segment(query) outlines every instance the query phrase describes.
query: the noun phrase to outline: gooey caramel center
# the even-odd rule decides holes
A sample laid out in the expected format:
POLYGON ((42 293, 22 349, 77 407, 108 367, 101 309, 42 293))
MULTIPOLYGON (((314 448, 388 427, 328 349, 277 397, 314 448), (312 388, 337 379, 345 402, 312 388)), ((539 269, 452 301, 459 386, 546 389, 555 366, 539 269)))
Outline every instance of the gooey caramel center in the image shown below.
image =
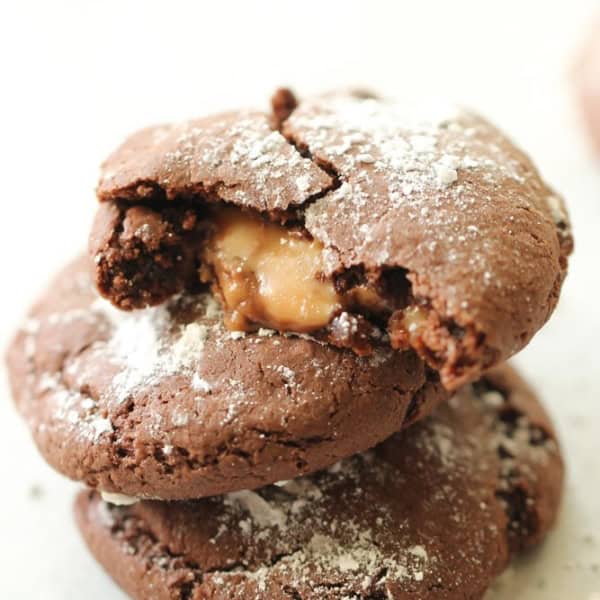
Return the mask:
POLYGON ((323 247, 317 240, 309 240, 301 234, 277 224, 267 222, 236 209, 223 208, 216 212, 214 220, 214 230, 205 251, 204 260, 212 266, 226 309, 226 324, 230 329, 247 330, 258 324, 280 330, 303 332, 313 331, 326 326, 342 306, 342 299, 336 291, 332 279, 324 277, 324 258, 323 247))

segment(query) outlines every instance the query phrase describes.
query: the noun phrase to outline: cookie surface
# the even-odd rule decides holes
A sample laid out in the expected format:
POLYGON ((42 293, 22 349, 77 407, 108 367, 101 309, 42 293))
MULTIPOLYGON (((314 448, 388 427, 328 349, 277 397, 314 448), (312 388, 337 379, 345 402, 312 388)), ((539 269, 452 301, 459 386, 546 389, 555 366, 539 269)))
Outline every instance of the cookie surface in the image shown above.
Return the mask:
POLYGON ((124 508, 105 504, 94 491, 81 493, 75 506, 79 527, 91 551, 112 577, 135 599, 293 599, 300 600, 367 599, 472 600, 481 598, 489 584, 507 565, 513 555, 540 542, 555 519, 561 495, 563 466, 550 422, 529 388, 505 366, 437 408, 433 415, 364 454, 347 459, 327 470, 252 492, 240 492, 193 502, 169 503, 146 501, 124 508))
POLYGON ((143 497, 170 499, 194 498, 242 488, 253 488, 329 466, 341 458, 373 446, 404 426, 428 413, 435 404, 448 397, 436 377, 413 352, 396 353, 385 347, 362 359, 350 351, 333 348, 305 337, 281 336, 265 329, 249 335, 228 332, 223 326, 220 308, 210 295, 180 296, 160 307, 129 313, 117 310, 95 293, 84 258, 66 267, 38 302, 9 350, 8 361, 12 389, 18 408, 28 422, 39 449, 51 465, 68 476, 105 491, 143 497))
MULTIPOLYGON (((194 290, 200 276, 232 311, 252 304, 245 321, 282 330, 321 330, 327 342, 366 351, 370 324, 387 331, 394 348, 412 347, 440 373, 444 385, 452 390, 521 349, 550 316, 557 301, 572 244, 567 215, 561 199, 543 182, 531 161, 491 124, 469 111, 448 106, 418 109, 370 97, 338 93, 297 102, 289 92, 275 96, 273 114, 238 112, 134 133, 104 164, 97 195, 102 202, 90 240, 96 281, 101 293, 125 310, 157 303, 185 288, 194 290), (296 321, 281 317, 262 295, 257 311, 255 298, 231 301, 223 271, 238 272, 222 262, 223 248, 206 252, 205 244, 213 244, 214 209, 225 205, 289 230, 316 245, 315 272, 305 274, 330 285, 315 292, 322 301, 316 318, 296 321)), ((249 294, 256 294, 265 273, 250 271, 249 294)), ((281 285, 287 290, 295 284, 292 278, 281 285)), ((235 256, 246 264, 245 249, 235 256)), ((281 268, 281 276, 296 269, 281 268)))

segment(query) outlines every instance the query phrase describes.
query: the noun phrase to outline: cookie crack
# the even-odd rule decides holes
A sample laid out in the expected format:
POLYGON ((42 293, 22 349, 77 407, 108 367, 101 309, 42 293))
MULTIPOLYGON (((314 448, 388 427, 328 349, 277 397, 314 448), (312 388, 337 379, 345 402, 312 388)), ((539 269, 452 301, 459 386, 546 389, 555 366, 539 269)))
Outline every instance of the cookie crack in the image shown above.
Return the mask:
POLYGON ((284 88, 279 88, 271 98, 272 122, 274 131, 278 132, 302 157, 311 161, 315 166, 328 175, 332 182, 329 186, 324 187, 321 191, 310 196, 302 203, 298 205, 296 218, 299 224, 304 228, 304 213, 310 205, 339 189, 343 183, 341 174, 331 162, 314 156, 307 144, 300 142, 292 133, 284 131, 284 125, 296 109, 298 105, 297 99, 291 90, 284 88))
MULTIPOLYGON (((299 470, 305 469, 306 463, 303 453, 316 446, 334 442, 335 436, 320 435, 301 437, 294 439, 286 437, 285 432, 275 432, 256 427, 248 428, 248 432, 254 433, 263 443, 251 452, 246 452, 237 446, 236 440, 232 438, 218 447, 216 451, 202 457, 195 456, 186 449, 177 447, 175 453, 170 455, 170 461, 164 456, 159 445, 153 444, 148 447, 148 456, 152 456, 165 469, 171 472, 177 467, 177 460, 181 464, 185 464, 190 471, 199 471, 225 462, 228 457, 234 456, 246 462, 249 468, 253 468, 259 465, 261 461, 260 456, 268 446, 276 446, 290 450, 296 451, 294 459, 299 470), (176 457, 174 462, 172 456, 176 457)), ((115 452, 112 463, 96 469, 90 469, 87 474, 87 482, 94 487, 93 480, 100 475, 111 479, 115 470, 126 469, 136 472, 137 477, 141 477, 140 466, 127 454, 120 456, 115 452)), ((111 437, 113 443, 122 438, 122 426, 114 422, 111 437)))
MULTIPOLYGON (((125 552, 137 554, 144 558, 149 567, 155 567, 181 576, 174 576, 172 587, 177 589, 179 595, 178 600, 186 600, 193 597, 193 592, 204 583, 207 575, 223 573, 238 573, 252 576, 264 569, 270 569, 301 551, 304 545, 298 544, 285 551, 260 560, 256 566, 250 567, 243 559, 230 563, 204 568, 184 553, 174 551, 171 547, 160 542, 156 534, 140 516, 130 513, 131 509, 106 505, 110 513, 115 513, 116 517, 110 525, 103 525, 110 535, 121 539, 125 552), (192 578, 186 575, 180 571, 187 571, 192 578)), ((97 503, 103 502, 96 496, 97 503)))
MULTIPOLYGON (((454 316, 433 309, 434 295, 421 295, 413 298, 415 307, 424 306, 432 317, 432 325, 416 342, 406 340, 406 332, 402 329, 400 339, 395 338, 392 331, 392 340, 402 348, 412 347, 427 364, 440 371, 444 385, 450 389, 456 389, 463 383, 498 362, 500 351, 487 345, 485 333, 473 323, 460 323, 454 316)), ((343 175, 332 162, 320 157, 315 157, 308 144, 290 131, 286 131, 284 125, 297 108, 297 102, 291 91, 284 89, 277 91, 272 100, 273 116, 277 129, 302 156, 309 159, 332 178, 332 185, 301 205, 298 223, 306 230, 305 215, 310 205, 338 190, 344 183, 343 175), (283 105, 286 110, 282 113, 277 109, 283 105)), ((403 266, 384 264, 380 269, 398 270, 404 272, 409 283, 411 297, 413 285, 411 278, 419 280, 418 274, 411 272, 403 266)), ((340 255, 340 248, 328 240, 328 249, 340 255)), ((358 263, 355 268, 365 268, 364 263, 358 263)), ((413 308, 411 303, 406 308, 413 308)))
POLYGON ((255 427, 252 427, 248 429, 263 437, 271 442, 284 447, 295 448, 306 450, 308 447, 334 441, 334 437, 330 436, 317 435, 304 437, 300 437, 295 439, 286 437, 285 432, 270 431, 255 427))

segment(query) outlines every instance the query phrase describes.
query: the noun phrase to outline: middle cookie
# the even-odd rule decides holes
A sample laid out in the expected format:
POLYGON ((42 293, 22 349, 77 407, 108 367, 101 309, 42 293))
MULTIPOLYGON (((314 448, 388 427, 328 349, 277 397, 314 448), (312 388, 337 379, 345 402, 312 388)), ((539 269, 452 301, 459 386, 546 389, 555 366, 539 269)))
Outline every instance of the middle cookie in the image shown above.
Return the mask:
POLYGON ((342 458, 368 449, 426 413, 448 396, 433 374, 413 352, 395 352, 385 347, 364 358, 305 337, 279 335, 263 329, 251 334, 227 331, 218 305, 209 294, 177 297, 160 307, 127 313, 119 312, 97 296, 82 259, 66 268, 32 310, 29 320, 16 337, 8 357, 13 392, 20 411, 28 421, 38 447, 50 464, 66 475, 104 491, 145 498, 188 499, 262 486, 327 467, 342 458))

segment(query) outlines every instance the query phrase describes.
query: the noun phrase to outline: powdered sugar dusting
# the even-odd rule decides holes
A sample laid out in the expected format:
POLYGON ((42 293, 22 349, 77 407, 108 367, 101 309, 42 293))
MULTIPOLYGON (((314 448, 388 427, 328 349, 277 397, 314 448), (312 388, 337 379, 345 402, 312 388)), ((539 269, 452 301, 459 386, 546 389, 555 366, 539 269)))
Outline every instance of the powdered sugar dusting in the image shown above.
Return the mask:
MULTIPOLYGON (((347 385, 348 372, 339 370, 328 352, 315 352, 306 371, 297 352, 274 352, 268 361, 259 359, 262 351, 254 346, 276 347, 283 342, 275 330, 263 329, 254 334, 233 337, 224 325, 222 310, 211 294, 179 295, 158 307, 128 312, 117 310, 109 302, 97 298, 88 281, 85 301, 25 323, 23 329, 24 346, 31 369, 27 391, 34 422, 38 422, 37 400, 41 395, 54 419, 51 426, 87 442, 114 442, 121 439, 124 417, 134 411, 141 419, 132 426, 143 430, 147 440, 158 448, 173 449, 177 438, 184 435, 189 426, 200 426, 206 416, 224 427, 232 428, 241 414, 248 414, 265 403, 262 389, 268 389, 283 431, 299 404, 317 406, 322 402, 322 390, 331 385, 347 385), (43 344, 43 354, 51 357, 41 369, 35 364, 34 355, 39 344, 43 344), (249 360, 230 360, 245 348, 249 360), (314 379, 306 385, 306 372, 314 379)), ((393 359, 393 350, 383 348, 372 357, 355 358, 367 368, 380 368, 393 359)), ((324 344, 302 334, 315 345, 324 344)))
POLYGON ((284 512, 279 508, 272 506, 257 493, 245 490, 244 491, 232 492, 225 497, 225 503, 237 503, 249 512, 250 518, 260 527, 277 527, 281 530, 285 530, 286 526, 286 517, 284 512))
MULTIPOLYGON (((527 469, 536 451, 549 456, 557 450, 552 444, 532 443, 530 423, 524 414, 515 423, 507 424, 500 417, 506 398, 499 404, 497 390, 476 391, 467 386, 438 416, 425 420, 396 439, 396 458, 389 463, 375 450, 340 461, 325 471, 251 492, 229 494, 224 497, 225 512, 221 516, 214 544, 229 532, 236 532, 252 547, 272 547, 272 553, 263 559, 269 562, 272 555, 279 556, 275 565, 235 571, 253 581, 266 593, 275 571, 294 581, 295 585, 317 590, 322 581, 334 582, 342 597, 354 598, 358 594, 386 594, 390 597, 407 582, 411 590, 416 583, 439 583, 437 566, 452 561, 466 572, 496 567, 485 567, 486 548, 499 543, 505 533, 493 526, 498 500, 493 482, 499 481, 501 491, 521 469, 529 478, 535 475, 527 469), (459 536, 462 545, 456 547, 441 540, 440 535, 453 539, 456 528, 476 531, 472 538, 459 536), (426 534, 429 513, 444 522, 443 533, 426 534), (511 451, 511 459, 498 452, 499 444, 511 451), (423 510, 411 511, 412 502, 418 502, 423 510), (472 422, 465 430, 457 426, 465 420, 472 422), (414 499, 410 495, 413 485, 419 490, 414 499), (487 487, 481 483, 491 475, 492 479, 487 487), (403 493, 410 498, 403 505, 403 493)), ((222 572, 217 575, 225 585, 232 574, 222 572)), ((461 576, 453 572, 453 579, 461 576)))
MULTIPOLYGON (((367 481, 364 474, 365 469, 382 485, 389 470, 385 463, 369 452, 343 461, 320 475, 303 477, 255 491, 243 491, 226 494, 223 498, 224 513, 220 516, 216 536, 210 541, 216 545, 231 530, 237 532, 249 542, 273 547, 272 553, 284 555, 274 568, 299 583, 303 582, 312 587, 318 579, 341 578, 355 587, 358 579, 360 590, 386 589, 388 582, 421 581, 429 571, 432 559, 423 543, 411 543, 401 523, 395 522, 388 505, 373 505, 374 514, 372 527, 366 526, 358 514, 356 519, 336 516, 331 503, 340 488, 346 490, 342 502, 366 499, 373 484, 367 481), (306 540, 302 544, 292 541, 299 537, 306 540)), ((259 585, 259 589, 266 591, 273 568, 260 566, 255 569, 241 572, 259 585)), ((225 583, 229 575, 225 573, 218 573, 225 583)))
POLYGON ((97 403, 78 391, 67 389, 57 377, 52 385, 47 380, 45 390, 49 395, 54 406, 53 416, 57 421, 74 427, 78 437, 93 442, 97 442, 114 431, 112 422, 109 417, 104 415, 98 411, 97 403))
POLYGON ((114 330, 108 345, 112 358, 123 368, 113 379, 114 391, 118 400, 123 401, 140 385, 146 385, 159 378, 174 373, 193 369, 201 360, 208 329, 205 324, 193 322, 180 326, 178 334, 170 335, 173 322, 165 305, 136 311, 130 314, 123 314, 103 301, 98 301, 94 304, 96 309, 104 312, 113 322, 114 330))
MULTIPOLYGON (((508 253, 515 266, 512 270, 515 286, 517 270, 526 282, 529 262, 524 259, 525 248, 508 239, 521 226, 531 231, 531 214, 537 215, 539 223, 548 222, 549 209, 543 205, 544 186, 533 166, 497 129, 476 114, 445 102, 410 104, 358 98, 347 95, 332 95, 303 102, 284 124, 284 132, 318 158, 334 167, 342 183, 339 188, 314 202, 305 211, 306 228, 326 247, 326 265, 330 272, 360 264, 398 266, 426 275, 427 281, 446 287, 459 285, 447 279, 448 265, 468 265, 470 280, 482 283, 477 293, 484 295, 506 293, 501 287, 510 283, 498 260, 498 254, 508 253), (514 230, 507 226, 498 231, 498 215, 509 213, 513 220, 514 230), (338 223, 345 224, 342 232, 338 223)), ((460 300, 470 294, 462 291, 445 294, 449 314, 460 313, 460 300)), ((550 195, 549 203, 557 221, 561 218, 560 202, 553 202, 550 195)), ((523 298, 523 314, 536 311, 534 303, 523 298)), ((552 239, 553 232, 537 234, 552 239)))
POLYGON ((213 386, 205 379, 201 377, 198 373, 194 373, 192 380, 192 387, 193 389, 205 394, 210 392, 213 386))
MULTIPOLYGON (((299 205, 312 195, 320 192, 331 184, 330 177, 287 142, 280 132, 273 129, 267 115, 259 112, 241 111, 141 131, 134 135, 107 161, 100 182, 100 197, 106 189, 112 194, 121 187, 136 186, 139 179, 154 180, 167 191, 167 195, 176 195, 178 191, 192 187, 217 192, 221 199, 262 210, 276 208, 285 209, 292 205, 299 205), (154 153, 160 159, 155 162, 156 170, 150 177, 139 154, 150 155, 154 153), (138 151, 140 146, 144 148, 143 154, 138 151)), ((143 197, 145 190, 138 187, 136 193, 143 197)))
MULTIPOLYGON (((504 560, 509 552, 507 534, 502 518, 502 497, 497 492, 510 491, 514 476, 520 481, 534 482, 538 472, 532 451, 557 456, 556 446, 539 437, 526 413, 520 414, 519 401, 512 402, 510 394, 499 403, 495 387, 469 386, 431 417, 382 444, 379 448, 342 460, 326 470, 252 491, 238 491, 185 506, 186 519, 206 519, 190 547, 214 548, 215 565, 202 574, 199 594, 217 584, 225 592, 261 598, 274 597, 285 584, 286 592, 317 597, 355 598, 372 597, 390 598, 419 594, 420 590, 464 590, 467 595, 475 588, 478 592, 497 571, 499 558, 504 560), (498 444, 508 445, 500 453, 498 444)), ((168 555, 164 555, 164 569, 170 564, 168 555)), ((521 537, 530 535, 520 530, 521 537)))

